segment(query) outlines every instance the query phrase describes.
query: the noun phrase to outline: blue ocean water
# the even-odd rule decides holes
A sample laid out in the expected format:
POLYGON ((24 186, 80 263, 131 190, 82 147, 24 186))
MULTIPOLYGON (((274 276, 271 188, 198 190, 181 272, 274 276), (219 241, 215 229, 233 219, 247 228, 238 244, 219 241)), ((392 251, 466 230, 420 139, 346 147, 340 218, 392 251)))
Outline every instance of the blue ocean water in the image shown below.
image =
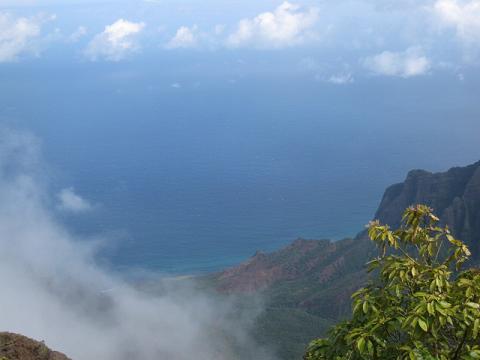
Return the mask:
POLYGON ((96 204, 95 211, 62 218, 78 234, 103 234, 111 240, 102 253, 102 260, 119 269, 140 268, 171 273, 187 273, 217 270, 244 260, 258 250, 275 250, 298 237, 338 239, 355 235, 373 216, 386 186, 403 180, 408 170, 418 167, 435 171, 480 160, 479 134, 480 128, 479 79, 473 74, 461 81, 449 73, 409 80, 372 78, 345 86, 336 86, 316 81, 305 74, 280 74, 273 72, 232 74, 214 70, 217 66, 210 63, 210 71, 184 66, 174 57, 155 62, 129 62, 120 64, 43 62, 11 64, 0 67, 0 120, 12 126, 30 130, 42 139, 45 158, 50 165, 53 184, 57 189, 73 186, 76 192, 96 204))

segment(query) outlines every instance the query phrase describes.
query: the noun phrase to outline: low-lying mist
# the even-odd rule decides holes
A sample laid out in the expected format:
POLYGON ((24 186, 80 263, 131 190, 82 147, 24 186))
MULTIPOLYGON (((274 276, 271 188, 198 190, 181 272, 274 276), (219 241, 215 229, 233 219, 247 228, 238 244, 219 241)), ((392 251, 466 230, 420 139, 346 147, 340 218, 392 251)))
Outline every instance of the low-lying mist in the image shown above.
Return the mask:
POLYGON ((49 173, 41 156, 40 142, 28 133, 2 129, 0 135, 0 273, 2 281, 2 294, 0 298, 0 330, 20 333, 38 340, 43 340, 51 347, 76 360, 166 359, 171 360, 191 360, 270 359, 269 351, 256 345, 248 334, 260 307, 253 308, 239 315, 233 300, 212 296, 182 282, 181 290, 170 280, 161 295, 141 291, 119 276, 97 265, 94 260, 99 243, 78 239, 65 228, 58 219, 58 198, 49 186, 49 173))

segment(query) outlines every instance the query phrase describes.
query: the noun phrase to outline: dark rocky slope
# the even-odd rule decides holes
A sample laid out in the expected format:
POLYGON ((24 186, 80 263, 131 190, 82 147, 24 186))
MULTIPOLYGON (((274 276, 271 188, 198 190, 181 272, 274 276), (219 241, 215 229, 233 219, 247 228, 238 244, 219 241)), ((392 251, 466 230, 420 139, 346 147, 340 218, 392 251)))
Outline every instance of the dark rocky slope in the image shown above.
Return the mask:
POLYGON ((421 170, 411 171, 404 182, 387 188, 375 218, 394 227, 398 226, 401 215, 406 207, 412 204, 426 204, 433 208, 435 212, 452 230, 457 237, 468 243, 476 260, 480 259, 480 161, 470 166, 453 168, 443 173, 432 173, 421 170))

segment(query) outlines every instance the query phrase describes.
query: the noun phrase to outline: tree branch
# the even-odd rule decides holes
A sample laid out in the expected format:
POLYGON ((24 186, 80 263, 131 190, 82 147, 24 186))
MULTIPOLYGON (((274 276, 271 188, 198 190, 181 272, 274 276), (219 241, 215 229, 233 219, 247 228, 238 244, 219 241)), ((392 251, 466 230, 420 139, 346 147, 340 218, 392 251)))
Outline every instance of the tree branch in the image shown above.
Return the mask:
POLYGON ((467 328, 464 333, 462 340, 459 344, 456 350, 453 358, 451 359, 454 360, 458 360, 460 355, 460 352, 465 343, 467 337, 468 329, 469 328, 467 328))

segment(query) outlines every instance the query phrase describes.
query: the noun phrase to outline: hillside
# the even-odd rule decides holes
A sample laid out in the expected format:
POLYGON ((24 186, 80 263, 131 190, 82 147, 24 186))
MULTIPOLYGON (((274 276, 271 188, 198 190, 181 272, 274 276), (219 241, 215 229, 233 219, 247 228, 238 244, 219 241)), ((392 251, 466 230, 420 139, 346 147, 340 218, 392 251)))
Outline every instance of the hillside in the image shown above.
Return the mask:
MULTIPOLYGON (((259 320, 257 328, 257 337, 266 343, 275 344, 279 356, 284 359, 292 359, 299 358, 303 348, 311 338, 321 335, 331 325, 350 312, 350 294, 366 281, 367 276, 364 270, 364 264, 376 252, 363 231, 354 238, 334 242, 326 240, 307 240, 299 239, 283 249, 269 254, 259 253, 244 263, 214 275, 210 279, 220 293, 263 294, 267 300, 267 308, 265 313, 259 320), (295 343, 290 337, 295 334, 295 343)), ((404 182, 390 186, 386 191, 374 218, 396 227, 405 208, 413 204, 423 203, 429 205, 451 228, 454 234, 469 244, 477 261, 480 257, 480 162, 466 167, 457 167, 442 173, 432 173, 421 170, 411 171, 404 182)))
POLYGON ((241 292, 246 293, 260 291, 265 292, 274 304, 281 306, 304 309, 313 314, 323 315, 328 314, 325 318, 336 319, 342 315, 348 307, 348 295, 364 277, 362 271, 365 260, 371 251, 369 244, 361 239, 346 239, 335 242, 324 240, 310 240, 298 239, 290 245, 276 252, 270 254, 258 253, 246 262, 219 274, 216 279, 218 283, 217 288, 220 292, 241 292))
POLYGON ((58 352, 50 350, 44 343, 33 340, 21 335, 3 332, 4 333, 0 333, 0 360, 70 360, 66 356, 58 352))
POLYGON ((208 277, 208 281, 222 294, 239 294, 245 297, 260 295, 265 299, 266 305, 265 310, 259 318, 254 329, 254 336, 260 343, 273 348, 281 359, 299 359, 309 341, 325 332, 339 319, 349 314, 350 308, 350 296, 367 278, 364 268, 364 263, 373 253, 373 248, 370 243, 362 234, 354 239, 346 239, 338 241, 297 239, 291 245, 270 254, 258 253, 244 263, 208 277))

